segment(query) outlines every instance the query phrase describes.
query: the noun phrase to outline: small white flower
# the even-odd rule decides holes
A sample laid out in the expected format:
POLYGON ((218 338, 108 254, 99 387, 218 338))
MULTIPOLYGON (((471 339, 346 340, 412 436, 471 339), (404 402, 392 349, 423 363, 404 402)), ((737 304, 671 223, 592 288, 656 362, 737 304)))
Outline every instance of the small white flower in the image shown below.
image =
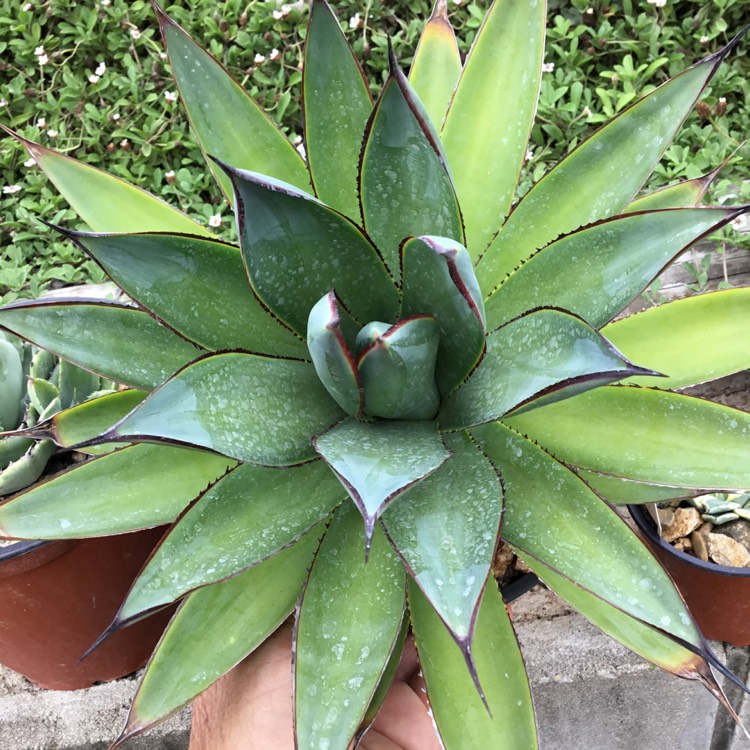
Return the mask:
POLYGON ((727 101, 726 97, 720 97, 718 101, 718 104, 722 105, 726 105, 727 101))
POLYGON ((710 40, 708 36, 704 35, 699 39, 701 45, 705 45, 709 43, 710 40))
POLYGON ((177 96, 175 92, 167 90, 165 90, 164 93, 164 97, 167 102, 172 103, 176 101, 177 100, 177 96))
POLYGON ((0 98, 0 107, 4 107, 7 106, 8 103, 6 99, 2 98, 0 98))
POLYGON ((98 64, 96 69, 95 70, 95 74, 98 76, 103 76, 106 70, 106 64, 102 61, 101 60, 98 64))
POLYGON ((38 61, 41 67, 45 65, 49 62, 49 57, 45 54, 38 56, 38 61))
POLYGON ((283 4, 281 10, 284 17, 288 16, 291 13, 292 7, 290 4, 283 4))
POLYGON ((101 0, 101 5, 105 7, 110 5, 110 0, 101 0))
POLYGON ((174 170, 170 170, 166 173, 165 174, 165 178, 169 180, 170 179, 175 178, 175 172, 174 170))
POLYGON ((279 58, 280 54, 278 49, 274 48, 269 54, 269 59, 270 61, 274 61, 279 58))
POLYGON ((128 139, 122 139, 119 144, 122 148, 126 148, 129 147, 130 144, 128 139))
POLYGON ((296 146, 302 143, 303 139, 302 135, 297 134, 293 142, 295 146, 296 146))
POLYGON ((208 225, 213 228, 217 228, 221 226, 222 222, 222 218, 220 214, 215 214, 210 217, 208 221, 208 225))
POLYGON ((267 57, 257 52, 254 58, 254 62, 256 65, 260 65, 264 63, 267 57))
POLYGON ((114 121, 118 121, 120 118, 121 117, 120 114, 115 112, 111 115, 111 119, 114 121))
POLYGON ((648 3, 653 5, 656 7, 660 8, 665 6, 666 2, 666 0, 647 0, 648 3))
POLYGON ((33 7, 32 3, 25 3, 22 9, 24 11, 30 11, 32 8, 33 7))
POLYGON ((355 13, 349 20, 349 28, 353 30, 356 29, 362 28, 364 24, 363 20, 361 17, 360 13, 355 13))
POLYGON ((545 73, 551 73, 553 72, 555 68, 555 64, 551 62, 552 63, 543 63, 542 68, 542 72, 545 73))
POLYGON ((590 117, 594 114, 588 105, 586 105, 583 110, 582 113, 585 117, 590 117))
POLYGON ((21 186, 17 184, 9 185, 3 187, 3 194, 13 194, 21 190, 21 186))
POLYGON ((279 10, 274 10, 272 13, 272 17, 276 20, 280 20, 284 17, 282 12, 279 10))
POLYGON ((27 160, 23 163, 24 167, 29 168, 33 167, 37 164, 36 163, 35 159, 32 157, 27 160))
POLYGON ((43 46, 37 46, 39 47, 35 48, 34 53, 37 57, 39 57, 45 54, 45 51, 43 46))
POLYGON ((88 79, 90 83, 95 84, 100 80, 100 76, 98 75, 93 74, 88 76, 88 79))
POLYGON ((296 144, 296 149, 298 152, 302 157, 304 160, 306 157, 306 152, 304 144, 301 141, 297 146, 296 144))
POLYGON ((46 119, 43 117, 37 121, 37 125, 40 129, 44 129, 46 126, 46 119))
POLYGON ((131 28, 130 33, 131 37, 135 40, 137 40, 140 38, 141 34, 140 30, 136 28, 131 28))
POLYGON ((526 152, 525 156, 525 160, 528 162, 532 159, 534 155, 532 150, 528 149, 526 152))
POLYGON ((168 57, 167 53, 163 52, 160 52, 159 54, 159 58, 164 61, 165 61, 169 58, 168 57))
POLYGON ((48 130, 47 131, 47 135, 52 138, 53 138, 57 137, 58 133, 58 131, 54 129, 50 129, 48 130))

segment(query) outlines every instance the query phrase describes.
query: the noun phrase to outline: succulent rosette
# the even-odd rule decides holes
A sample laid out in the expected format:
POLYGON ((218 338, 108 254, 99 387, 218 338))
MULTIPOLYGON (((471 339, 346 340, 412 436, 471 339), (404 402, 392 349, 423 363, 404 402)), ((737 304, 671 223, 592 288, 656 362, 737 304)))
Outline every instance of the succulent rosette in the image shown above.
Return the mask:
POLYGON ((148 666, 119 742, 174 713, 250 653, 294 611, 294 706, 297 747, 343 749, 365 732, 381 705, 409 630, 413 631, 438 731, 446 748, 536 748, 535 719, 522 657, 490 566, 501 539, 564 599, 607 632, 656 664, 721 694, 708 665, 716 662, 670 579, 610 505, 750 487, 750 414, 673 391, 749 367, 750 290, 732 289, 672 302, 623 319, 615 318, 668 264, 694 242, 747 211, 746 207, 698 207, 712 175, 634 198, 734 43, 693 65, 629 107, 569 154, 521 198, 517 194, 542 76, 546 8, 543 0, 494 0, 463 65, 443 1, 436 4, 406 78, 391 51, 390 73, 376 101, 329 5, 313 0, 306 38, 303 79, 305 159, 224 68, 160 10, 156 9, 179 92, 207 160, 236 215, 240 247, 217 240, 189 217, 130 184, 21 138, 93 233, 59 230, 94 258, 131 301, 67 300, 19 302, 0 309, 1 326, 98 375, 122 383, 123 389, 61 412, 22 434, 90 452, 94 458, 0 505, 0 531, 10 538, 81 538, 172 524, 127 596, 112 628, 122 627, 173 602, 183 600, 148 666))

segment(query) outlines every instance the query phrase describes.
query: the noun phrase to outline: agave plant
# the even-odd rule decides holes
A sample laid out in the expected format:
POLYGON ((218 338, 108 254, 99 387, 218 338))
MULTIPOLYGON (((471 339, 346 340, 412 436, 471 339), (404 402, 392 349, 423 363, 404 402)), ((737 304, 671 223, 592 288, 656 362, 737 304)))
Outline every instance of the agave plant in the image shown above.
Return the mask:
POLYGON ((299 748, 346 748, 367 730, 389 685, 408 630, 413 631, 438 732, 446 748, 537 746, 530 689, 511 623, 490 569, 501 538, 557 593, 602 629, 669 672, 701 682, 722 698, 709 664, 718 665, 668 576, 604 499, 616 504, 684 496, 686 489, 734 490, 750 488, 750 414, 672 391, 749 367, 750 289, 731 289, 662 305, 619 321, 614 318, 687 246, 742 214, 748 207, 698 207, 711 176, 633 199, 734 43, 691 66, 633 105, 576 148, 514 205, 542 75, 546 7, 542 0, 493 2, 463 66, 442 0, 428 19, 407 80, 391 51, 388 77, 376 102, 335 16, 325 0, 313 0, 306 40, 303 81, 306 161, 222 66, 157 7, 161 29, 183 103, 209 163, 236 214, 240 247, 217 241, 192 219, 127 183, 19 137, 94 233, 58 230, 92 256, 134 303, 91 301, 19 302, 0 310, 1 326, 127 388, 60 413, 23 434, 100 455, 0 505, 0 531, 9 538, 52 538, 106 535, 173 523, 116 615, 113 630, 182 598, 140 686, 118 744, 178 710, 255 649, 294 611, 295 740, 299 748))
MULTIPOLYGON (((0 381, 2 388, 0 395, 0 429, 15 430, 21 427, 33 427, 40 421, 44 421, 62 409, 66 409, 97 395, 105 395, 112 384, 89 372, 56 357, 48 351, 23 342, 14 336, 6 336, 0 330, 0 381)), ((0 496, 8 495, 34 484, 43 473, 57 449, 51 439, 36 441, 30 438, 16 435, 0 438, 0 496)))

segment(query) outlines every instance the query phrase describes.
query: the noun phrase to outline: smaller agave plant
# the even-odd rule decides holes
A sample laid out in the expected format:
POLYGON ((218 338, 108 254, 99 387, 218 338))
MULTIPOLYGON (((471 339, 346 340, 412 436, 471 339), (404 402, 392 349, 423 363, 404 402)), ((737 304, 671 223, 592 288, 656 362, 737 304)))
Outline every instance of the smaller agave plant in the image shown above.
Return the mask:
MULTIPOLYGON (((0 331, 0 429, 10 431, 34 428, 38 422, 44 422, 62 409, 68 409, 87 399, 105 395, 113 390, 112 383, 64 360, 60 360, 53 354, 0 331)), ((9 495, 34 484, 44 472, 57 447, 52 439, 36 441, 28 437, 14 435, 0 438, 0 496, 9 495)))
POLYGON ((609 634, 673 674, 700 681, 723 700, 710 666, 720 668, 667 574, 611 507, 611 503, 646 502, 707 490, 739 491, 750 487, 750 414, 674 391, 749 367, 750 289, 732 289, 669 303, 620 320, 615 317, 686 247, 747 211, 747 207, 699 207, 711 175, 635 197, 735 41, 669 80, 602 127, 516 200, 542 76, 546 14, 543 0, 494 0, 465 61, 461 60, 443 0, 426 24, 407 80, 391 51, 390 73, 376 101, 328 3, 313 0, 306 37, 303 80, 306 160, 216 60, 157 8, 161 29, 183 103, 209 163, 236 214, 240 247, 217 241, 189 217, 129 184, 18 136, 94 233, 59 230, 89 254, 124 291, 133 304, 85 300, 21 302, 0 309, 0 326, 126 388, 59 413, 18 434, 101 455, 1 504, 0 532, 10 538, 89 537, 173 524, 124 600, 112 630, 178 600, 183 600, 152 658, 116 746, 178 710, 251 652, 294 611, 294 705, 297 748, 343 750, 361 738, 380 708, 409 630, 414 635, 437 728, 447 749, 538 746, 530 689, 513 628, 490 567, 502 539, 559 595, 609 634))

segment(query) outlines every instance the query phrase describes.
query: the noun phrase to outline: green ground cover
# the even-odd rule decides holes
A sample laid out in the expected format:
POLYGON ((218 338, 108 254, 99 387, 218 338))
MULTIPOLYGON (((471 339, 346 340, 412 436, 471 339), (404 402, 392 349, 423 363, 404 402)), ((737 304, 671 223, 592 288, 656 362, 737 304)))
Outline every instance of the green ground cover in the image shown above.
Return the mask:
MULTIPOLYGON (((213 225, 221 237, 233 239, 233 220, 216 187, 210 181, 175 94, 150 3, 124 0, 22 2, 0 0, 0 121, 29 138, 106 169, 166 198, 193 216, 213 225)), ((544 83, 523 185, 526 189, 568 150, 609 117, 693 61, 723 46, 750 18, 746 0, 549 0, 550 15, 544 83)), ((300 70, 307 3, 182 0, 165 8, 215 54, 277 120, 283 119, 293 140, 300 131, 300 70)), ((84 228, 22 148, 8 137, 0 140, 0 302, 37 295, 47 286, 103 279, 99 269, 68 243, 55 241, 34 222, 36 217, 73 227, 84 228)), ((647 188, 653 188, 707 172, 739 148, 712 189, 712 200, 750 201, 750 184, 747 167, 750 146, 743 146, 750 121, 750 43, 744 42, 734 51, 668 151, 647 188)), ((365 59, 370 81, 381 83, 385 75, 387 35, 391 36, 402 66, 408 67, 423 19, 430 13, 430 0, 339 0, 333 3, 358 55, 365 59)), ((450 2, 452 20, 469 44, 490 0, 450 2)), ((731 241, 750 245, 750 234, 741 239, 735 234, 731 241)))

